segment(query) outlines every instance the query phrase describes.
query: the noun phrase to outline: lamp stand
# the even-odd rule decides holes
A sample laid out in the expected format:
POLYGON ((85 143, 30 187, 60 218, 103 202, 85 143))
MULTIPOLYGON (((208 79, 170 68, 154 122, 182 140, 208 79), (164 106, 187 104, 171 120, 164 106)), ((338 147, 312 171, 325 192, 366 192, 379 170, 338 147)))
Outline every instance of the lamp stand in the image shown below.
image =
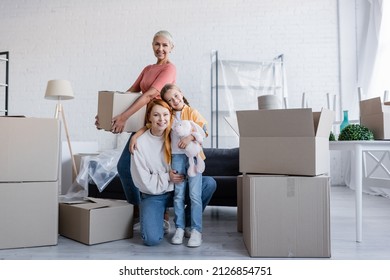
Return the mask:
POLYGON ((59 100, 56 106, 55 117, 56 119, 60 119, 58 118, 61 117, 64 124, 65 131, 68 145, 72 162, 73 170, 76 177, 77 177, 78 174, 71 146, 68 129, 67 125, 64 111, 62 105, 59 100))

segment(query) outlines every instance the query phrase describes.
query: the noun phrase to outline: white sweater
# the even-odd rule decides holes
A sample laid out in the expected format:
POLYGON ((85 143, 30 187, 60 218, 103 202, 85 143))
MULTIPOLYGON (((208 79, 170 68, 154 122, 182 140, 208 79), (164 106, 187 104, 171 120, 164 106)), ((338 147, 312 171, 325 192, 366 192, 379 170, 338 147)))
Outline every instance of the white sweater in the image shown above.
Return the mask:
POLYGON ((163 148, 164 140, 162 136, 157 136, 151 135, 150 129, 137 138, 137 147, 134 153, 131 157, 131 173, 133 181, 136 187, 143 193, 155 195, 162 194, 169 191, 173 191, 174 187, 174 184, 170 182, 169 171, 170 167, 166 162, 164 158, 164 152, 163 148))

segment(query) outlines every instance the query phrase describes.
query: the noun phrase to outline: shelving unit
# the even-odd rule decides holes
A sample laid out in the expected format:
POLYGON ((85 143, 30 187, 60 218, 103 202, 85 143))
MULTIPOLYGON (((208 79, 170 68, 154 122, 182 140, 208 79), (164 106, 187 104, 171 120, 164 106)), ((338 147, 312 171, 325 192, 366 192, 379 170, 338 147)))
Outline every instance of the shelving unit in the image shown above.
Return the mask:
POLYGON ((211 123, 210 127, 211 135, 211 147, 222 148, 227 148, 238 147, 238 136, 227 120, 234 124, 235 116, 237 110, 252 110, 258 108, 258 104, 257 97, 266 94, 273 94, 278 95, 283 103, 286 94, 283 59, 283 53, 270 61, 250 61, 220 60, 218 56, 218 51, 213 50, 211 54, 211 123))
POLYGON ((0 75, 1 73, 0 80, 0 114, 3 115, 7 116, 8 114, 8 102, 9 82, 9 78, 8 80, 9 72, 9 52, 0 52, 0 75))

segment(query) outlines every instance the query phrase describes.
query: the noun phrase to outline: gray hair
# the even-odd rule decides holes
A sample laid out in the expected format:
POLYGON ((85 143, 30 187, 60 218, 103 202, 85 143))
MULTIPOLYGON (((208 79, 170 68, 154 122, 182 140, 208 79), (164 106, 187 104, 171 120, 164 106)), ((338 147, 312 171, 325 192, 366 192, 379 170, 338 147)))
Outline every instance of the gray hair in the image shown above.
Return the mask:
POLYGON ((171 34, 167 31, 165 30, 161 30, 159 31, 154 35, 153 40, 158 36, 159 36, 166 38, 170 43, 172 48, 174 45, 173 38, 171 34))

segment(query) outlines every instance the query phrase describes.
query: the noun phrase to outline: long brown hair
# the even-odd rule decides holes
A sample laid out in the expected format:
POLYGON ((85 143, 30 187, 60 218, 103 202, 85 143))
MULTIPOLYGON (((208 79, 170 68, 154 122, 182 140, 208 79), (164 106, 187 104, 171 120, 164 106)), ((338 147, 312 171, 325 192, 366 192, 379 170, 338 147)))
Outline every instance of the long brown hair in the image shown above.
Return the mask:
POLYGON ((184 103, 188 106, 190 106, 189 102, 188 101, 185 97, 181 90, 177 85, 173 84, 165 84, 163 88, 161 90, 160 95, 163 100, 165 100, 164 97, 165 94, 170 90, 175 89, 181 93, 182 93, 183 97, 183 99, 184 103))
POLYGON ((151 113, 152 109, 156 106, 161 106, 169 110, 170 116, 169 124, 168 126, 165 130, 163 135, 164 141, 164 153, 165 159, 168 164, 170 164, 171 160, 171 143, 169 134, 170 134, 173 119, 172 108, 164 100, 158 99, 153 99, 148 103, 147 107, 145 121, 146 121, 146 125, 149 129, 151 126, 151 124, 149 120, 151 113))

